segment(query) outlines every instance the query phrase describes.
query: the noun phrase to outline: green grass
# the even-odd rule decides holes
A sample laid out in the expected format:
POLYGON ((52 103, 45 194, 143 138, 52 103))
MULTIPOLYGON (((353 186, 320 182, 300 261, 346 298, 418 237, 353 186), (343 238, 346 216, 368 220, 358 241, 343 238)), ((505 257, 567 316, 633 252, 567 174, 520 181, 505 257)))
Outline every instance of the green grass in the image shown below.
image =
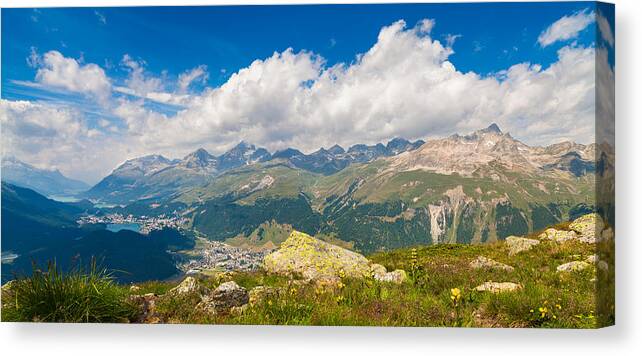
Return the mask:
MULTIPOLYGON (((337 290, 328 290, 311 283, 294 283, 287 277, 268 274, 262 271, 199 276, 199 282, 211 291, 225 281, 233 280, 248 290, 258 286, 276 287, 278 294, 248 308, 243 314, 209 315, 195 307, 201 299, 195 294, 176 297, 161 297, 156 305, 161 322, 172 323, 313 325, 393 326, 522 327, 555 328, 591 328, 614 323, 613 291, 613 273, 599 273, 594 266, 580 272, 558 273, 556 267, 564 263, 585 258, 596 253, 596 246, 572 241, 561 244, 543 240, 531 250, 510 257, 503 241, 481 245, 445 244, 401 249, 373 254, 369 258, 391 270, 399 268, 408 272, 410 280, 400 285, 378 282, 372 279, 360 280, 344 278, 337 290), (487 281, 520 283, 522 290, 496 294, 474 291, 475 287, 487 281), (515 267, 513 272, 470 268, 469 263, 478 256, 484 256, 515 267), (454 303, 450 293, 455 287, 461 291, 461 299, 454 303)), ((130 293, 128 286, 116 286, 96 272, 87 276, 73 274, 63 277, 55 273, 51 275, 37 274, 28 279, 19 280, 15 291, 20 308, 3 303, 3 320, 80 321, 125 321, 129 311, 124 298, 130 293), (92 292, 91 284, 98 284, 100 293, 92 292), (59 288, 69 292, 58 292, 59 288)), ((148 282, 139 285, 139 294, 148 293, 164 294, 178 282, 148 282)), ((612 245, 600 247, 607 260, 612 262, 612 245)))
POLYGON ((13 281, 9 292, 3 291, 2 321, 76 322, 125 322, 135 315, 136 311, 135 307, 126 302, 127 290, 117 285, 106 271, 97 267, 93 262, 87 270, 79 267, 67 273, 63 273, 51 262, 44 271, 34 266, 32 276, 13 281))

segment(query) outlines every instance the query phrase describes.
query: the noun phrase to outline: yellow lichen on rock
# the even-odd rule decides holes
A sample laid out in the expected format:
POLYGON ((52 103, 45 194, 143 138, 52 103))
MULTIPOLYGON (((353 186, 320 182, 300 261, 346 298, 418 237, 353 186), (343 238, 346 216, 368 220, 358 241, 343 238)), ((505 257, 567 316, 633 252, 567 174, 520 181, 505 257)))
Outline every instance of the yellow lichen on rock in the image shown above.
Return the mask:
POLYGON ((302 232, 292 231, 287 240, 282 243, 280 249, 270 254, 264 258, 264 267, 268 272, 287 275, 300 275, 306 279, 317 279, 338 277, 360 278, 371 277, 370 262, 362 255, 317 239, 302 232))

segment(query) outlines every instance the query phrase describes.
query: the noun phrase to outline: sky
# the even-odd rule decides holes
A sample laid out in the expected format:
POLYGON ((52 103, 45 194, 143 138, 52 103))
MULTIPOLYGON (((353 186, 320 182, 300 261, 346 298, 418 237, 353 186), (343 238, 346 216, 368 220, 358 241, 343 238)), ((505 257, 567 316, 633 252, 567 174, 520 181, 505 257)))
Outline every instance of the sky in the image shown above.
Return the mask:
POLYGON ((611 107, 595 100, 596 67, 603 68, 608 80, 613 71, 614 31, 611 8, 596 8, 594 2, 561 2, 553 3, 514 3, 170 7, 2 9, 2 63, 0 113, 3 156, 13 156, 42 168, 61 170, 65 175, 94 184, 126 159, 154 153, 177 159, 200 147, 218 155, 243 140, 273 150, 294 147, 308 153, 337 143, 345 147, 358 143, 385 142, 395 137, 425 139, 474 131, 495 122, 504 130, 530 145, 546 145, 568 140, 586 144, 595 141, 595 111, 611 107))

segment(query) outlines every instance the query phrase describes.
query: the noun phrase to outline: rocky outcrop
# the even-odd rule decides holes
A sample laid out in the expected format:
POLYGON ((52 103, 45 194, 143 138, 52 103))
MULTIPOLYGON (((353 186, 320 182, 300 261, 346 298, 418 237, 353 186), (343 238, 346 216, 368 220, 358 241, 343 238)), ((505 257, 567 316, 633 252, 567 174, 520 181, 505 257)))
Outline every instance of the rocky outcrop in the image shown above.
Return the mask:
POLYGON ((521 237, 513 236, 508 236, 505 241, 506 245, 509 249, 509 255, 513 256, 521 252, 530 250, 534 246, 539 244, 541 242, 538 240, 530 239, 521 237))
POLYGON ((133 295, 129 297, 129 302, 133 304, 138 307, 139 311, 138 315, 135 321, 139 323, 156 324, 161 322, 160 316, 156 311, 156 303, 159 298, 159 296, 153 293, 150 293, 142 295, 133 295))
POLYGON ((584 261, 573 261, 561 265, 556 268, 557 272, 574 272, 583 270, 591 266, 590 265, 589 263, 584 261))
POLYGON ((599 241, 602 235, 602 231, 604 230, 604 222, 599 214, 595 213, 591 213, 580 217, 573 221, 569 226, 570 229, 576 231, 579 235, 579 241, 587 243, 595 243, 599 241))
POLYGON ((317 239, 302 232, 293 231, 285 242, 283 242, 280 249, 265 257, 264 262, 264 268, 269 272, 283 275, 294 276, 298 275, 309 281, 314 281, 320 283, 323 289, 332 289, 341 282, 341 278, 373 278, 378 281, 400 284, 407 280, 406 271, 398 269, 389 273, 383 265, 373 264, 362 255, 317 239))
POLYGON ((249 295, 246 289, 240 286, 233 281, 223 283, 210 294, 202 297, 202 301, 197 306, 197 308, 211 314, 224 314, 229 313, 232 308, 239 307, 249 303, 249 295))
POLYGON ((519 284, 508 282, 494 282, 490 281, 476 287, 475 290, 481 292, 499 293, 506 292, 510 292, 518 290, 523 287, 519 284))
POLYGON ((541 239, 545 239, 553 241, 560 243, 571 240, 577 239, 578 237, 577 233, 574 231, 558 230, 554 228, 547 228, 543 233, 538 236, 541 239))
POLYGON ((514 267, 498 262, 486 257, 482 256, 478 256, 476 259, 470 262, 470 267, 474 269, 491 269, 502 270, 508 272, 514 272, 514 267))
POLYGON ((362 255, 314 238, 302 232, 293 231, 286 241, 282 243, 280 249, 266 256, 264 260, 264 267, 268 272, 285 275, 299 275, 306 279, 312 280, 321 278, 344 277, 359 278, 370 277, 370 262, 362 255))
POLYGON ((199 292, 201 292, 203 288, 199 284, 197 280, 192 276, 187 277, 177 286, 168 291, 168 294, 176 296, 199 292))

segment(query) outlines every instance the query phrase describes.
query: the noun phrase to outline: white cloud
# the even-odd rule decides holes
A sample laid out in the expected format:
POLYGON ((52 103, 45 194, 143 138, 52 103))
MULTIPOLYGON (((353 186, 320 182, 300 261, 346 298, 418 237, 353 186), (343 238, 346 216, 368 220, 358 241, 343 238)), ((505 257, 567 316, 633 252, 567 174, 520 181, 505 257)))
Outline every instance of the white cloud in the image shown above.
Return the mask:
POLYGON ((78 61, 72 58, 64 57, 59 51, 49 51, 40 58, 34 59, 32 51, 30 63, 38 66, 36 77, 36 81, 44 85, 62 89, 81 94, 92 96, 103 102, 107 100, 111 91, 111 84, 103 69, 95 64, 82 64, 78 61))
MULTIPOLYGON (((83 123, 76 136, 49 131, 63 141, 73 137, 75 149, 60 152, 60 162, 70 161, 68 171, 76 170, 70 162, 86 162, 81 174, 98 178, 125 159, 151 153, 179 157, 196 148, 203 147, 214 153, 219 153, 244 140, 275 150, 291 146, 308 152, 337 143, 347 147, 352 144, 381 142, 397 136, 413 139, 448 135, 455 132, 466 133, 497 122, 503 130, 530 144, 549 144, 565 140, 587 143, 594 141, 595 83, 595 49, 569 45, 558 51, 558 60, 545 68, 537 64, 519 63, 493 76, 483 76, 473 72, 460 72, 449 59, 453 49, 431 38, 425 20, 409 29, 402 20, 381 29, 375 44, 349 64, 341 63, 328 67, 323 58, 311 52, 288 50, 254 62, 235 73, 220 87, 205 89, 201 95, 184 96, 185 109, 172 116, 163 115, 144 106, 142 100, 121 98, 112 101, 113 113, 122 123, 116 136, 115 125, 96 125, 101 131, 92 135, 83 123), (85 157, 109 157, 99 163, 87 161, 85 157)), ((123 61, 131 69, 127 88, 114 88, 118 91, 140 92, 159 101, 171 102, 179 94, 163 92, 160 84, 146 85, 150 78, 142 70, 142 64, 126 56, 123 61)), ((14 137, 29 138, 29 131, 12 131, 14 137)), ((185 73, 183 88, 188 89, 191 76, 185 73)), ((46 150, 45 145, 32 148, 34 160, 38 149, 46 150)), ((20 117, 13 120, 19 122, 26 115, 10 113, 20 117)), ((52 114, 40 110, 42 116, 52 114)))
POLYGON ((146 62, 134 60, 130 55, 125 54, 120 63, 129 71, 129 75, 125 82, 128 88, 132 90, 138 96, 144 97, 151 92, 158 92, 164 90, 163 81, 159 78, 146 75, 145 68, 146 62))
POLYGON ((563 41, 575 38, 577 37, 579 33, 595 21, 595 14, 593 11, 589 12, 587 8, 586 10, 579 11, 569 16, 564 16, 552 24, 539 35, 538 42, 543 48, 558 41, 563 41))
POLYGON ((599 11, 596 17, 599 31, 601 35, 605 42, 609 44, 610 47, 614 47, 615 41, 614 35, 610 25, 607 18, 602 15, 599 11))
POLYGON ((200 65, 190 70, 180 74, 178 78, 177 89, 179 93, 183 93, 187 92, 188 88, 192 83, 197 82, 204 84, 206 83, 209 77, 209 73, 207 71, 207 66, 203 65, 200 65))

